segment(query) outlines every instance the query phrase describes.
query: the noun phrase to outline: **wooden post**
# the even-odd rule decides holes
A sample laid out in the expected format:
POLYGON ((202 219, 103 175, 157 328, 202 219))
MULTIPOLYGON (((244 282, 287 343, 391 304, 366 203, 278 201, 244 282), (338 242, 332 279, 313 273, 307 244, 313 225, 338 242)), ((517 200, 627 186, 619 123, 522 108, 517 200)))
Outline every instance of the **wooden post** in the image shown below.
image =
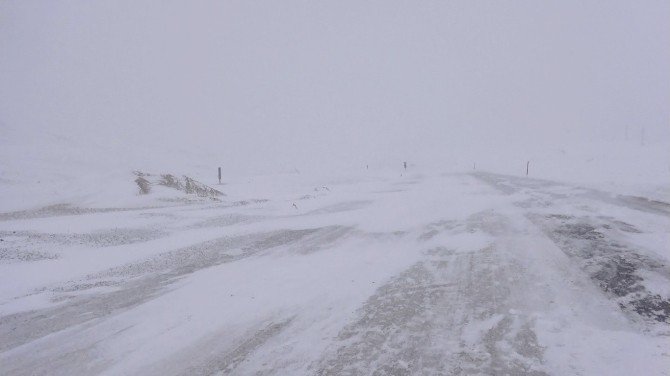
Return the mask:
POLYGON ((219 184, 221 184, 221 180, 222 176, 221 167, 218 167, 218 176, 219 184))
POLYGON ((528 176, 529 172, 529 163, 531 162, 527 161, 527 167, 526 176, 528 176))

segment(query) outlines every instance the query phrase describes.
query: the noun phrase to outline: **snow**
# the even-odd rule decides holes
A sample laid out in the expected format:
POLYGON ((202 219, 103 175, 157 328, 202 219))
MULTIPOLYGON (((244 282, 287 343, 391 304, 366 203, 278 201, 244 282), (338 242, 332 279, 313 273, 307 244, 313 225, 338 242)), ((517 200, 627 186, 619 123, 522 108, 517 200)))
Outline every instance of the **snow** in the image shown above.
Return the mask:
POLYGON ((66 2, 0 2, 0 375, 222 375, 520 374, 548 375, 670 375, 670 69, 670 2, 538 2, 456 1, 423 3, 387 2, 383 7, 367 2, 190 2, 73 0, 66 2), (167 173, 184 182, 187 177, 223 193, 198 196, 160 182, 167 173), (146 173, 151 192, 142 192, 136 179, 146 173))
MULTIPOLYGON (((28 330, 9 335, 10 321, 0 321, 9 341, 0 354, 3 373, 33 372, 122 374, 225 373, 311 374, 315 372, 367 372, 380 366, 414 371, 473 369, 485 372, 531 370, 553 374, 626 374, 641 369, 647 374, 667 374, 670 359, 663 349, 668 335, 667 324, 619 307, 613 296, 600 289, 581 264, 581 256, 564 253, 533 217, 579 211, 575 207, 589 206, 584 215, 608 225, 601 233, 622 245, 637 244, 639 252, 668 260, 662 240, 667 238, 667 216, 595 199, 590 191, 538 181, 483 174, 416 174, 356 176, 335 180, 317 176, 279 175, 241 179, 225 184, 226 202, 200 201, 154 208, 144 204, 124 211, 9 219, 0 222, 4 248, 50 252, 57 257, 28 261, 5 259, 0 265, 0 313, 4 319, 26 317, 28 330), (375 344, 416 354, 367 359, 380 350, 375 344), (486 182, 499 178, 502 192, 486 182), (546 201, 552 194, 563 195, 547 207, 546 201), (47 320, 41 329, 28 329, 41 320, 47 320), (629 227, 619 227, 615 218, 626 221, 629 227), (628 232, 632 227, 643 230, 642 234, 628 232), (361 356, 350 358, 348 347, 361 356), (431 322, 427 328, 416 323, 431 322)), ((646 291, 668 298, 666 273, 655 269, 639 269, 646 291)))

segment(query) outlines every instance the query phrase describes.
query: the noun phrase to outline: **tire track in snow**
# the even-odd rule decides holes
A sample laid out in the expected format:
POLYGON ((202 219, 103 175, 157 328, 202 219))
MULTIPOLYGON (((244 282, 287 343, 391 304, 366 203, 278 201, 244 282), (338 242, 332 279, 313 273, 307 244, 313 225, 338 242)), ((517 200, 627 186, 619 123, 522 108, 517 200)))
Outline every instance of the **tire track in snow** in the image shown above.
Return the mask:
POLYGON ((98 319, 135 307, 168 291, 173 282, 184 276, 215 265, 232 262, 253 256, 276 247, 295 244, 301 252, 315 251, 315 244, 327 246, 313 237, 333 242, 347 233, 339 228, 328 227, 302 230, 284 230, 266 233, 216 239, 162 254, 141 262, 114 268, 91 277, 87 280, 56 288, 52 291, 60 295, 55 298, 64 301, 59 306, 34 311, 22 312, 0 317, 0 351, 5 351, 50 334, 91 320, 98 319), (99 286, 114 286, 117 290, 100 294, 65 296, 63 292, 77 292, 99 286), (307 242, 304 247, 297 246, 302 240, 307 242))
MULTIPOLYGON (((416 264, 378 289, 359 311, 358 318, 342 329, 331 349, 313 368, 318 375, 402 375, 483 374, 521 374, 542 375, 542 349, 537 342, 532 319, 511 309, 510 292, 524 289, 519 266, 510 254, 501 253, 494 244, 485 248, 468 252, 456 252, 439 247, 426 252, 426 259, 416 264)), ((505 226, 505 217, 489 212, 483 212, 472 217, 464 227, 446 222, 444 228, 448 229, 465 227, 474 237, 482 232, 498 234, 510 230, 505 226)), ((438 226, 429 226, 428 233, 434 236, 433 232, 438 226)))
MULTIPOLYGON (((549 181, 534 179, 526 179, 486 173, 477 173, 473 175, 506 194, 515 193, 525 189, 530 197, 516 204, 527 209, 541 209, 542 213, 529 212, 525 215, 546 234, 567 256, 576 261, 579 266, 603 292, 607 296, 618 304, 622 311, 635 321, 646 321, 648 329, 658 323, 662 325, 670 324, 670 297, 661 295, 650 290, 645 279, 649 277, 670 284, 670 267, 665 260, 639 249, 625 241, 625 234, 643 232, 625 221, 616 218, 600 216, 579 216, 560 214, 551 214, 552 208, 563 203, 565 198, 574 197, 552 191, 566 192, 570 190, 581 191, 577 196, 587 200, 593 200, 666 218, 670 216, 670 204, 637 196, 617 195, 613 196, 596 190, 570 187, 549 181)), ((575 203, 567 202, 568 207, 573 207, 575 203)))

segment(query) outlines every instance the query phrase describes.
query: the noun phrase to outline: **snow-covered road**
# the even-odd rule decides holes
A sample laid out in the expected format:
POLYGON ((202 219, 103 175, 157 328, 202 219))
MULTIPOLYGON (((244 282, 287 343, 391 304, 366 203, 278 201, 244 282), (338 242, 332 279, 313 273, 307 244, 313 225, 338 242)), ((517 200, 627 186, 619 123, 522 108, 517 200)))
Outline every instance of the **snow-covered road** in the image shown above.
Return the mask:
POLYGON ((453 374, 540 375, 670 375, 670 205, 664 202, 613 194, 546 181, 482 173, 365 178, 289 185, 268 181, 225 186, 240 200, 223 203, 187 203, 119 209, 85 209, 62 206, 0 215, 0 375, 61 375, 208 375, 212 374, 261 375, 449 375, 453 374))

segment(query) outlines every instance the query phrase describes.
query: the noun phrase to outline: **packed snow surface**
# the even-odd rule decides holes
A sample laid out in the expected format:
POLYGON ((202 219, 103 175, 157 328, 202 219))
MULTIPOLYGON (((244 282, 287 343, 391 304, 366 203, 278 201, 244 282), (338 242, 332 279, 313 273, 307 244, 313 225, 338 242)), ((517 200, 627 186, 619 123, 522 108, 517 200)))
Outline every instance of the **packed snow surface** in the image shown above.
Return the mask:
MULTIPOLYGON (((170 199, 170 192, 136 197, 108 207, 61 204, 0 213, 0 374, 9 375, 194 375, 346 375, 395 374, 670 375, 670 203, 656 198, 610 192, 549 181, 480 172, 468 174, 369 173, 336 180, 292 174, 243 178, 212 186, 227 195, 222 199, 170 199)), ((133 190, 133 175, 128 173, 128 183, 114 185, 133 190)))

